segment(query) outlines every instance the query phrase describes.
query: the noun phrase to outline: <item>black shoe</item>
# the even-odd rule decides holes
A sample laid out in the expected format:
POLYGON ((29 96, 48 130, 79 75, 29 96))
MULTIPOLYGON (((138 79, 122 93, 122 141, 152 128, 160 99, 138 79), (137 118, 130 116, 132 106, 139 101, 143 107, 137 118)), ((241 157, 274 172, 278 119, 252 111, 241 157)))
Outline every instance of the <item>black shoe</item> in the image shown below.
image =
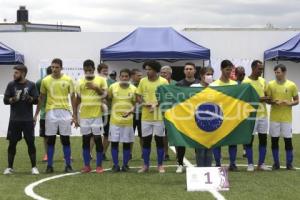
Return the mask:
POLYGON ((244 158, 248 157, 247 156, 245 152, 242 156, 244 158))
POLYGON ((126 172, 130 170, 128 169, 130 169, 128 165, 124 166, 122 166, 121 170, 122 172, 126 172))
POLYGON ((296 170, 293 166, 292 164, 287 164, 286 169, 289 170, 296 170))
POLYGON ((71 166, 72 165, 67 165, 69 166, 66 166, 64 171, 65 173, 69 173, 73 172, 73 170, 71 166))
POLYGON ((103 153, 103 161, 108 161, 108 160, 105 153, 104 155, 103 153))
POLYGON ((215 167, 221 167, 221 164, 216 164, 215 167))
POLYGON ((129 160, 132 160, 133 156, 132 158, 132 154, 130 154, 129 160))
POLYGON ((164 161, 170 161, 170 158, 168 154, 166 154, 164 158, 164 161))
POLYGON ((46 167, 45 173, 49 173, 47 174, 52 173, 54 172, 54 170, 52 166, 51 166, 47 166, 47 169, 46 167))
POLYGON ((119 166, 115 166, 115 164, 112 168, 112 172, 116 173, 114 172, 120 172, 120 167, 119 166))
POLYGON ((275 170, 279 170, 280 169, 280 165, 278 164, 273 164, 272 169, 275 170))
POLYGON ((238 169, 236 165, 234 164, 233 164, 229 166, 228 170, 231 171, 238 171, 238 169))

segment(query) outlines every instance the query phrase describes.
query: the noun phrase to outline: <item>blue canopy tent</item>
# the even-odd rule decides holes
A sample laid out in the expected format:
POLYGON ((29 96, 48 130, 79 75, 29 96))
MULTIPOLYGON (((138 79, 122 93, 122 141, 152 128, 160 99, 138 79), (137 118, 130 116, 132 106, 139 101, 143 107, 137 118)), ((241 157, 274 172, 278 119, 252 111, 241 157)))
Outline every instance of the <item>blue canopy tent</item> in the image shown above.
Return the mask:
POLYGON ((264 54, 264 59, 265 61, 274 60, 287 60, 296 62, 300 62, 300 33, 298 34, 289 40, 284 43, 265 51, 264 54))
POLYGON ((6 65, 23 64, 24 62, 24 56, 18 52, 14 50, 0 42, 0 65, 6 65))
POLYGON ((101 50, 100 55, 101 61, 128 61, 142 62, 145 60, 153 59, 158 60, 164 60, 169 62, 173 62, 181 60, 210 60, 210 51, 209 49, 195 43, 182 35, 172 28, 167 28, 138 28, 134 31, 118 42, 101 50))

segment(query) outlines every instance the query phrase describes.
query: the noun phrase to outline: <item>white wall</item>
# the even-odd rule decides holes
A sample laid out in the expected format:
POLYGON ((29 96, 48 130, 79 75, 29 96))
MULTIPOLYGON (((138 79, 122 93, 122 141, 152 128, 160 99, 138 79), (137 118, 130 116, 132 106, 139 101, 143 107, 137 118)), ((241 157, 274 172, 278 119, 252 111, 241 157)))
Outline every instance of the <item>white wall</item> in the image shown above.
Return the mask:
MULTIPOLYGON (((118 41, 129 33, 111 33, 107 32, 99 33, 87 33, 83 32, 75 33, 38 33, 0 33, 0 41, 24 54, 25 59, 25 63, 29 68, 28 79, 35 81, 39 78, 39 65, 41 60, 50 60, 55 57, 71 60, 79 60, 92 59, 98 64, 100 60, 100 49, 118 41)), ((227 59, 233 60, 246 59, 258 59, 262 60, 264 51, 287 40, 298 33, 294 31, 210 31, 182 32, 188 38, 202 45, 211 49, 211 58, 216 60, 227 59)), ((7 84, 12 78, 12 66, 0 66, 0 94, 4 94, 3 93, 7 84)), ((300 88, 300 80, 298 77, 300 74, 300 67, 298 63, 286 62, 288 69, 288 78, 296 82, 300 88)), ((0 116, 0 135, 6 132, 9 113, 9 108, 0 103, 0 110, 2 114, 0 116)), ((107 62, 112 70, 119 71, 120 68, 127 67, 131 68, 136 67, 141 67, 142 63, 126 62, 107 62)), ((273 78, 273 67, 277 62, 266 62, 266 79, 269 80, 273 78)), ((300 115, 300 109, 296 108, 294 114, 294 119, 299 119, 300 115)), ((294 131, 300 132, 300 124, 294 123, 294 131)), ((215 63, 216 74, 215 78, 219 77, 219 65, 215 63)), ((181 62, 169 65, 181 65, 185 62, 181 62)), ((202 63, 198 61, 197 64, 199 65, 202 63)), ((251 66, 244 66, 248 69, 251 66)), ((251 71, 247 69, 247 74, 251 71)))

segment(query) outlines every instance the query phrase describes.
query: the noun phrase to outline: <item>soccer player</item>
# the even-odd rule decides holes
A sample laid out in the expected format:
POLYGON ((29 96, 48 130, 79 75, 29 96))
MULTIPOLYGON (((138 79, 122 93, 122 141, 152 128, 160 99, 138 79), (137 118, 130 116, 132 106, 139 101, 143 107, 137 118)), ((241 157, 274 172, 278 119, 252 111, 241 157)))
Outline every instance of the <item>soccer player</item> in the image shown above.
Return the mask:
POLYGON ((265 95, 267 87, 266 82, 261 76, 263 72, 264 67, 262 62, 258 60, 254 60, 251 65, 252 71, 251 75, 243 80, 243 83, 247 83, 251 84, 256 91, 260 98, 260 101, 256 117, 256 121, 251 143, 246 145, 246 155, 248 160, 248 164, 247 171, 254 171, 253 158, 253 154, 252 147, 254 135, 257 131, 259 142, 259 156, 257 169, 265 171, 271 169, 267 167, 264 163, 266 154, 267 141, 268 123, 268 116, 267 112, 266 103, 270 98, 265 95))
MULTIPOLYGON (((221 63, 221 75, 220 79, 217 80, 212 83, 211 86, 220 86, 237 85, 237 82, 230 79, 230 76, 232 72, 233 65, 231 61, 227 60, 223 60, 221 63)), ((236 171, 237 169, 237 167, 235 163, 236 159, 237 149, 237 145, 230 145, 229 148, 229 155, 230 161, 229 170, 232 171, 236 171)), ((216 166, 219 167, 221 166, 221 147, 219 147, 213 149, 214 159, 215 157, 216 166)))
MULTIPOLYGON (((64 154, 65 162, 65 172, 68 173, 73 171, 71 164, 71 148, 70 143, 71 127, 71 123, 73 122, 77 123, 77 118, 75 100, 76 102, 74 87, 72 79, 66 75, 61 72, 63 68, 63 63, 61 59, 55 57, 51 63, 52 74, 44 78, 42 81, 38 106, 39 108, 45 102, 45 98, 47 95, 46 106, 46 111, 45 124, 47 140, 47 146, 48 144, 47 153, 48 159, 47 164, 46 173, 53 173, 53 160, 55 143, 56 139, 56 135, 59 129, 64 154), (69 103, 69 94, 71 98, 71 102, 73 110, 73 117, 69 103)), ((40 112, 37 108, 35 115, 35 120, 40 112)))
POLYGON ((295 83, 291 81, 286 78, 287 69, 285 65, 281 64, 277 64, 274 69, 276 79, 269 82, 267 89, 267 95, 271 98, 270 127, 270 131, 272 146, 272 152, 274 161, 273 168, 275 170, 280 169, 279 152, 279 137, 282 136, 284 137, 285 146, 286 154, 286 170, 293 170, 293 156, 292 133, 292 107, 299 104, 298 88, 295 83))
MULTIPOLYGON (((137 129, 139 140, 139 142, 141 150, 142 151, 143 146, 142 139, 142 135, 141 118, 141 105, 137 105, 136 103, 135 111, 133 115, 133 123, 134 133, 137 129)), ((141 71, 142 70, 136 69, 132 69, 131 72, 131 83, 137 88, 139 84, 141 79, 142 79, 143 75, 141 71)), ((132 143, 131 146, 131 151, 132 153, 133 144, 135 143, 132 143)))
MULTIPOLYGON (((196 67, 194 63, 186 63, 184 67, 184 71, 185 77, 184 79, 176 83, 177 86, 186 87, 190 87, 191 85, 200 83, 200 81, 199 80, 195 78, 196 71, 196 67)), ((186 149, 184 146, 177 146, 176 149, 177 157, 177 161, 178 165, 176 171, 176 173, 183 173, 184 170, 183 163, 184 158, 186 149)))
MULTIPOLYGON (((211 167, 212 163, 212 151, 211 149, 203 148, 197 148, 195 149, 196 159, 196 163, 197 167, 211 167)), ((201 67, 200 72, 200 83, 196 84, 192 84, 191 87, 207 87, 213 82, 213 78, 214 70, 212 67, 201 67)))
POLYGON ((130 69, 121 69, 119 78, 120 82, 113 83, 109 88, 108 93, 108 97, 112 104, 110 123, 109 141, 111 142, 111 153, 113 161, 112 172, 119 172, 120 170, 118 155, 119 149, 119 143, 123 143, 123 164, 121 169, 124 173, 129 170, 128 162, 129 162, 131 153, 130 146, 134 141, 135 136, 133 126, 133 114, 135 110, 135 105, 136 97, 135 95, 136 91, 136 87, 130 83, 130 69))
POLYGON ((107 84, 105 79, 99 76, 95 76, 95 63, 91 60, 85 60, 83 64, 83 68, 85 77, 80 79, 76 89, 77 97, 76 104, 76 108, 80 107, 79 113, 80 117, 80 121, 79 124, 76 124, 77 128, 80 124, 80 131, 82 135, 82 153, 84 162, 84 166, 81 171, 83 173, 87 173, 91 171, 90 160, 91 160, 90 153, 90 144, 91 138, 94 140, 96 148, 96 173, 103 173, 104 171, 102 167, 103 151, 102 139, 101 135, 104 133, 103 126, 102 117, 101 100, 107 93, 107 84))
MULTIPOLYGON (((39 134, 41 138, 42 136, 44 143, 44 147, 45 153, 43 158, 43 162, 47 162, 48 158, 47 157, 47 139, 45 133, 45 114, 46 116, 45 109, 45 104, 43 104, 41 108, 37 108, 40 109, 40 119, 39 123, 40 125, 39 134)), ((36 83, 36 85, 38 92, 40 91, 41 83, 43 78, 39 79, 36 83)), ((51 66, 48 66, 46 70, 46 76, 51 74, 52 73, 51 66)))
POLYGON ((35 140, 34 135, 33 105, 38 103, 38 92, 34 83, 26 79, 27 71, 27 67, 23 65, 18 65, 14 67, 14 74, 13 76, 14 80, 10 82, 7 86, 4 96, 4 105, 10 105, 10 116, 7 137, 9 144, 7 153, 8 157, 8 168, 5 169, 4 174, 13 174, 13 168, 14 160, 16 153, 16 148, 17 144, 22 138, 22 132, 28 148, 28 152, 31 163, 32 168, 31 173, 35 175, 40 173, 39 172, 36 166, 36 149, 34 141, 35 140))
MULTIPOLYGON (((109 134, 109 129, 110 123, 109 125, 110 119, 110 112, 111 107, 106 100, 107 99, 103 99, 102 109, 103 111, 103 121, 104 125, 103 144, 103 160, 107 160, 106 153, 109 146, 108 136, 109 134)), ((115 82, 116 81, 109 77, 108 70, 108 65, 104 64, 106 63, 102 63, 98 65, 97 70, 98 73, 100 77, 102 77, 106 79, 108 88, 111 87, 109 86, 115 82)))
POLYGON ((162 114, 159 108, 156 96, 156 89, 161 85, 168 84, 167 80, 159 76, 161 65, 159 62, 151 60, 144 63, 143 67, 146 71, 147 77, 142 78, 139 85, 137 89, 137 102, 143 105, 142 110, 142 127, 143 149, 142 155, 143 153, 144 166, 137 172, 142 173, 149 171, 150 159, 151 147, 152 135, 155 135, 155 138, 157 150, 157 154, 158 172, 164 174, 165 170, 163 166, 164 152, 163 137, 165 136, 164 129, 164 124, 162 120, 162 114))

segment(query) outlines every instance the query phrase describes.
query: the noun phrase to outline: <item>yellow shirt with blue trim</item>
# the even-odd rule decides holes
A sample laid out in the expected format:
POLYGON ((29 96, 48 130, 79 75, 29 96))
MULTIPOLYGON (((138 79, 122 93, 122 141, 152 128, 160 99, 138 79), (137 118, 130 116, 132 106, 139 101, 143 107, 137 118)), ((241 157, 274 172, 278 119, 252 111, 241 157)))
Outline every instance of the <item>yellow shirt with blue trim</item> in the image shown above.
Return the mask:
POLYGON ((80 112, 80 118, 85 119, 93 118, 97 118, 101 116, 102 115, 102 111, 101 106, 102 105, 101 96, 96 91, 92 89, 88 89, 86 86, 87 83, 91 83, 95 85, 95 86, 104 90, 107 90, 107 83, 105 79, 99 76, 95 76, 93 80, 88 80, 85 78, 81 78, 78 82, 76 90, 77 94, 80 96, 81 100, 80 109, 79 114, 80 112))
MULTIPOLYGON (((149 81, 148 77, 146 77, 142 78, 137 89, 137 94, 142 96, 144 105, 145 104, 157 104, 156 91, 157 88, 161 85, 165 85, 169 84, 167 80, 166 79, 159 76, 157 80, 153 81, 149 81)), ((153 112, 150 112, 149 108, 143 105, 142 110, 142 121, 162 121, 162 115, 161 111, 158 106, 155 108, 153 112)))
POLYGON ((112 107, 111 111, 110 124, 116 125, 119 126, 132 126, 133 124, 133 115, 131 114, 127 117, 123 117, 124 113, 129 111, 132 110, 135 104, 136 96, 136 87, 130 83, 127 88, 121 87, 120 82, 116 82, 111 85, 108 90, 108 97, 111 99, 112 103, 111 102, 112 107))
MULTIPOLYGON (((295 83, 291 81, 287 80, 283 83, 279 83, 275 80, 273 80, 268 83, 267 91, 267 95, 271 97, 273 101, 278 100, 286 100, 292 102, 294 96, 295 98, 298 94, 298 89, 295 83)), ((270 117, 270 121, 276 122, 280 122, 291 123, 292 121, 292 107, 290 106, 282 106, 273 104, 271 107, 270 117)))
POLYGON ((70 104, 69 101, 69 94, 75 93, 74 92, 74 87, 73 80, 68 76, 64 74, 59 78, 54 78, 50 75, 49 75, 43 79, 41 84, 40 93, 45 95, 47 96, 46 105, 46 112, 50 110, 56 109, 60 109, 71 110, 70 104))

